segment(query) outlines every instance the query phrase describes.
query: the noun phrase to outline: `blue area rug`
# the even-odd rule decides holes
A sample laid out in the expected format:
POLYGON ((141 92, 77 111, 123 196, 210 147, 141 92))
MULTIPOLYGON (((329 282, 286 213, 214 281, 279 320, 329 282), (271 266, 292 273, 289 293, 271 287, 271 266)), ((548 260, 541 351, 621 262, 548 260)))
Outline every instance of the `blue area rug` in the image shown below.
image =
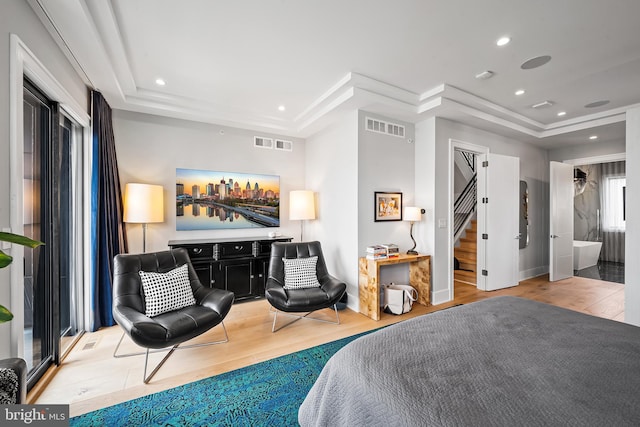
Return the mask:
POLYGON ((205 426, 297 426, 298 409, 326 363, 333 354, 349 342, 370 332, 360 334, 335 341, 188 384, 71 418, 70 426, 205 426))

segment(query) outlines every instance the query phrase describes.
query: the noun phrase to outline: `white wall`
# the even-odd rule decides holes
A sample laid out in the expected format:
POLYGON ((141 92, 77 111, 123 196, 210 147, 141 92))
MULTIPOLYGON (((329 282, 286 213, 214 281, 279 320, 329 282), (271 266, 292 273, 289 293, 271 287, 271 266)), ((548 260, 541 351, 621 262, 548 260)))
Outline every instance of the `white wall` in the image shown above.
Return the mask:
MULTIPOLYGON (((436 241, 436 203, 438 199, 437 190, 440 198, 446 197, 446 181, 436 181, 436 169, 444 163, 441 157, 437 157, 436 130, 437 118, 430 118, 415 125, 415 156, 414 161, 415 165, 414 172, 415 176, 414 195, 416 205, 425 209, 426 213, 422 221, 414 227, 414 236, 417 242, 417 252, 431 255, 431 303, 440 303, 450 299, 446 286, 437 286, 438 295, 433 291, 436 283, 447 283, 446 267, 435 268, 435 262, 446 254, 446 241, 444 247, 436 245, 443 243, 436 241)), ((439 152, 440 156, 446 154, 439 152)))
MULTIPOLYGON (((640 263, 628 261, 625 265, 625 322, 635 325, 640 326, 640 263)), ((640 201, 638 197, 627 197, 627 203, 625 253, 630 255, 640 253, 640 201)), ((640 164, 640 108, 636 108, 626 112, 626 160, 628 165, 640 164)), ((631 195, 640 193, 640 174, 635 174, 635 168, 629 166, 626 177, 627 193, 631 195)), ((635 257, 629 256, 630 261, 635 257)))
POLYGON ((401 250, 406 252, 413 245, 409 233, 409 223, 402 221, 374 222, 374 192, 401 192, 403 196, 403 207, 410 206, 415 206, 414 191, 414 166, 415 144, 407 142, 416 138, 413 124, 393 120, 360 110, 358 125, 358 193, 359 207, 358 240, 360 256, 364 256, 366 248, 370 244, 393 243, 398 244, 401 250), (405 139, 366 130, 365 125, 365 117, 377 119, 398 124, 405 126, 405 139))
POLYGON ((356 193, 358 189, 358 111, 345 113, 335 124, 306 140, 306 188, 316 192, 317 207, 317 220, 307 222, 305 240, 320 240, 329 272, 347 283, 348 304, 351 309, 357 311, 358 307, 358 197, 356 193))
MULTIPOLYGON (((359 256, 366 256, 366 246, 374 244, 393 243, 398 245, 401 252, 405 252, 413 246, 410 236, 410 223, 403 221, 374 222, 374 192, 401 192, 403 196, 403 207, 416 206, 414 195, 414 183, 415 129, 413 124, 400 121, 364 111, 360 111, 358 121, 358 219, 358 248, 359 256), (405 126, 405 137, 402 138, 366 130, 366 117, 368 117, 405 126)), ((384 266, 379 277, 381 283, 409 283, 409 269, 407 265, 384 266)))
POLYGON ((447 292, 448 286, 448 229, 437 226, 439 220, 448 220, 449 190, 448 186, 449 172, 449 140, 453 139, 464 142, 488 147, 491 153, 506 155, 520 158, 520 179, 528 182, 529 192, 529 221, 530 245, 519 251, 519 269, 521 278, 531 277, 548 272, 548 156, 546 150, 508 138, 445 119, 438 118, 425 121, 416 126, 416 198, 433 210, 433 214, 420 231, 423 248, 419 247, 423 252, 431 247, 432 253, 432 291, 434 303, 444 302, 452 297, 447 292), (427 170, 418 170, 418 164, 425 164, 427 170), (427 162, 434 161, 431 173, 427 162))
MULTIPOLYGON (((113 122, 120 178, 123 190, 126 183, 135 182, 156 184, 164 186, 165 222, 157 224, 149 224, 147 232, 147 251, 165 250, 169 240, 267 236, 268 232, 274 231, 299 239, 300 222, 288 220, 288 195, 290 191, 304 188, 304 174, 305 144, 303 139, 280 137, 294 142, 291 152, 253 147, 254 136, 274 137, 278 135, 150 115, 116 110, 113 115, 113 122), (249 173, 280 175, 281 203, 280 228, 273 228, 187 231, 176 231, 175 193, 176 183, 176 168, 197 169, 249 173)), ((142 252, 142 228, 140 224, 127 224, 129 253, 142 252)))
MULTIPOLYGON (((10 112, 11 108, 9 95, 10 81, 9 68, 10 48, 10 34, 16 34, 33 53, 54 78, 64 87, 78 104, 86 108, 89 102, 87 90, 84 84, 64 55, 50 36, 26 1, 5 1, 0 3, 0 144, 0 228, 8 228, 10 224, 10 180, 15 166, 10 164, 9 132, 10 112)), ((11 346, 10 333, 10 323, 0 324, 0 358, 18 355, 18 350, 15 345, 11 346)), ((20 260, 16 260, 12 267, 0 270, 0 303, 11 309, 10 304, 11 297, 9 287, 10 269, 21 264, 20 260)))

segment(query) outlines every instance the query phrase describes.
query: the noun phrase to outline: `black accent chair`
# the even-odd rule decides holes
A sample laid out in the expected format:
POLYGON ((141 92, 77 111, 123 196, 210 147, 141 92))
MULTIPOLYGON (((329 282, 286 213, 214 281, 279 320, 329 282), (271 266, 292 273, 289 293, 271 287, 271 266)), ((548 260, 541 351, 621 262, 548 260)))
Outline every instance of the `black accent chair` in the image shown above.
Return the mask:
POLYGON ((115 358, 146 354, 143 379, 147 383, 179 345, 206 332, 221 323, 225 334, 224 340, 180 347, 180 349, 197 347, 227 342, 228 336, 223 320, 228 313, 234 301, 234 294, 228 291, 206 287, 201 284, 184 247, 161 252, 138 254, 119 254, 114 259, 113 312, 115 321, 123 328, 124 332, 113 354, 115 358), (145 304, 140 271, 164 273, 184 264, 188 265, 189 278, 196 304, 152 317, 145 316, 145 304), (126 333, 137 345, 147 349, 143 353, 116 354, 126 333), (167 354, 151 373, 147 377, 147 365, 150 352, 162 351, 171 347, 167 354))
POLYGON ((327 270, 320 242, 312 241, 313 242, 289 243, 276 242, 272 244, 265 294, 266 298, 275 310, 272 328, 272 333, 298 320, 304 318, 338 324, 340 323, 339 317, 336 305, 340 300, 346 291, 346 284, 330 275, 327 270), (285 273, 283 258, 306 258, 318 255, 316 267, 316 275, 321 287, 299 289, 284 289, 285 273), (317 310, 333 307, 336 317, 336 322, 330 322, 326 320, 307 316, 317 310), (278 311, 297 318, 277 329, 276 324, 278 311), (304 315, 293 315, 289 313, 300 313, 308 312, 304 315))
POLYGON ((26 404, 27 373, 27 366, 26 361, 20 358, 9 358, 0 360, 0 404, 26 404))

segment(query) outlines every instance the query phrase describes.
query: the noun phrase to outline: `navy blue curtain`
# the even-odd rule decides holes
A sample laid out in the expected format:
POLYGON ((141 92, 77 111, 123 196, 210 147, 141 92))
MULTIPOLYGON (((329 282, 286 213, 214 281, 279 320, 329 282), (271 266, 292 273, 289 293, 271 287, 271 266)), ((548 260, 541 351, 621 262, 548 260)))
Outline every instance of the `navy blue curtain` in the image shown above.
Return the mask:
POLYGON ((112 122, 112 110, 100 92, 92 91, 92 146, 91 211, 91 279, 91 332, 105 326, 111 326, 115 324, 112 313, 112 268, 115 255, 127 252, 127 244, 123 221, 123 206, 116 155, 115 144, 112 122))

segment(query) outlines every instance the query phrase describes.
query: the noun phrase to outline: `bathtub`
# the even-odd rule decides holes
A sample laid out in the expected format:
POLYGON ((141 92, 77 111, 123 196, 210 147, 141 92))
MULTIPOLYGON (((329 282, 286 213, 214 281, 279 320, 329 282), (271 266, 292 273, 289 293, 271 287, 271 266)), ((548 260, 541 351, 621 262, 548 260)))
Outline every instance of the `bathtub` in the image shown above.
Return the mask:
POLYGON ((578 241, 573 240, 574 270, 580 270, 597 264, 601 249, 602 242, 578 241))

